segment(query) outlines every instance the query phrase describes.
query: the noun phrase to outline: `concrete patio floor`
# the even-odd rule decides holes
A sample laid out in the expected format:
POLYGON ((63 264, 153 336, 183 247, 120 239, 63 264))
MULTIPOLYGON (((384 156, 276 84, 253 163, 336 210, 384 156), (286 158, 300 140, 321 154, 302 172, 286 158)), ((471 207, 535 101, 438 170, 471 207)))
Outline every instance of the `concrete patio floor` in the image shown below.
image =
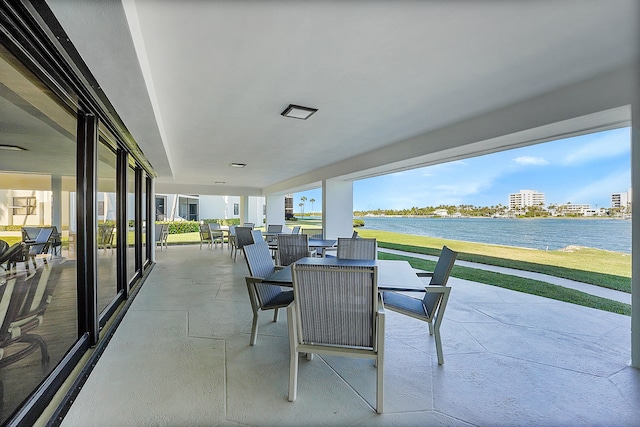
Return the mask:
POLYGON ((640 370, 630 367, 630 317, 623 316, 453 278, 448 283, 453 287, 442 330, 445 365, 438 366, 435 345, 426 324, 387 310, 384 375, 385 413, 379 416, 371 407, 375 402, 375 369, 371 361, 336 357, 316 357, 311 362, 301 358, 297 401, 287 402, 289 356, 285 310, 281 310, 279 322, 273 323, 271 312, 262 313, 256 347, 249 346, 251 310, 244 280, 248 270, 241 254, 234 264, 226 247, 200 250, 198 245, 172 246, 156 255, 157 262, 109 345, 64 420, 62 426, 106 426, 329 425, 416 426, 420 425, 537 426, 640 426, 640 370))

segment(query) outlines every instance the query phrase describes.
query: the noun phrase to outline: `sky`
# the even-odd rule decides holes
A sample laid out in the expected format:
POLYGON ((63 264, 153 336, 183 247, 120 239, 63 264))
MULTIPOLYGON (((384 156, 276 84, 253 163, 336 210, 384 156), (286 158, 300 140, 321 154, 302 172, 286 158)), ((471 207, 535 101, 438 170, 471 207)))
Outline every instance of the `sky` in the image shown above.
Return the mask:
MULTIPOLYGON (((509 194, 526 189, 545 193, 545 204, 590 204, 593 208, 610 207, 612 193, 627 192, 631 186, 630 128, 623 128, 549 142, 487 155, 355 181, 353 185, 354 199, 354 210, 397 209, 445 205, 470 205, 479 206, 508 205, 509 194)), ((319 212, 322 207, 322 192, 320 188, 294 194, 294 210, 298 213, 302 195, 306 197, 305 212, 311 211, 310 199, 315 199, 313 210, 319 212)))

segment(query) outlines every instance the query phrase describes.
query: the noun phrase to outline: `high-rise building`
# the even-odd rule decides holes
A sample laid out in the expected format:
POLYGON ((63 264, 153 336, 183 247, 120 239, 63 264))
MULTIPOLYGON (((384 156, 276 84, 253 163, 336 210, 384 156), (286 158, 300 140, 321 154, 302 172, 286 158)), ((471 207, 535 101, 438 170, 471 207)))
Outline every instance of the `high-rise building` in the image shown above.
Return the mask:
POLYGON ((611 197, 611 207, 614 208, 625 208, 625 209, 629 207, 631 203, 631 188, 627 192, 617 193, 613 193, 611 197))
POLYGON ((534 190, 520 190, 520 193, 513 193, 509 195, 509 210, 516 210, 524 208, 531 206, 543 206, 545 203, 545 198, 544 193, 539 192, 534 190))

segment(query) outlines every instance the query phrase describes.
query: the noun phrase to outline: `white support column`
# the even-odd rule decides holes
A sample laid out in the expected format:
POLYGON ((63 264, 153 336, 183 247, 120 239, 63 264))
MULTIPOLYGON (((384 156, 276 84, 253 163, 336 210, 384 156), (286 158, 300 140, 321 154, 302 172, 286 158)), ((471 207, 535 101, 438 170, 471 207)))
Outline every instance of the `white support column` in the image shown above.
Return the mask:
POLYGON ((248 196, 244 195, 240 197, 240 226, 244 225, 245 222, 250 222, 248 221, 249 215, 249 209, 248 196))
POLYGON ((632 301, 631 330, 631 365, 640 369, 640 230, 640 117, 640 95, 636 95, 636 104, 632 106, 631 150, 632 188, 632 301))
POLYGON ((353 184, 351 181, 333 180, 327 180, 323 182, 322 210, 325 238, 330 239, 335 239, 339 237, 351 237, 353 230, 353 184))
POLYGON ((266 225, 285 225, 285 194, 277 195, 266 195, 266 225))
POLYGON ((62 181, 60 175, 52 175, 51 179, 52 199, 52 214, 51 225, 56 226, 59 233, 63 232, 62 231, 62 181))

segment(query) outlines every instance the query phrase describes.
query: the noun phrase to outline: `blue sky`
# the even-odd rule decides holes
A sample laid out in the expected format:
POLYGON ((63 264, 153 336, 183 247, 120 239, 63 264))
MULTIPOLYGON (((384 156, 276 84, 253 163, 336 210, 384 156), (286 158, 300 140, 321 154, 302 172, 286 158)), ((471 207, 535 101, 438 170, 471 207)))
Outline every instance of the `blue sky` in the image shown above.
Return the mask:
MULTIPOLYGON (((497 153, 366 179, 354 182, 354 210, 397 209, 416 207, 469 204, 477 206, 508 205, 508 195, 524 189, 535 190, 545 193, 545 203, 562 203, 589 204, 593 207, 609 207, 612 193, 625 192, 631 187, 630 140, 630 128, 624 128, 564 139, 497 153)), ((321 188, 294 194, 294 211, 299 212, 300 197, 315 198, 314 211, 321 211, 322 192, 321 188)), ((308 200, 305 204, 305 211, 311 211, 311 205, 308 200)))

